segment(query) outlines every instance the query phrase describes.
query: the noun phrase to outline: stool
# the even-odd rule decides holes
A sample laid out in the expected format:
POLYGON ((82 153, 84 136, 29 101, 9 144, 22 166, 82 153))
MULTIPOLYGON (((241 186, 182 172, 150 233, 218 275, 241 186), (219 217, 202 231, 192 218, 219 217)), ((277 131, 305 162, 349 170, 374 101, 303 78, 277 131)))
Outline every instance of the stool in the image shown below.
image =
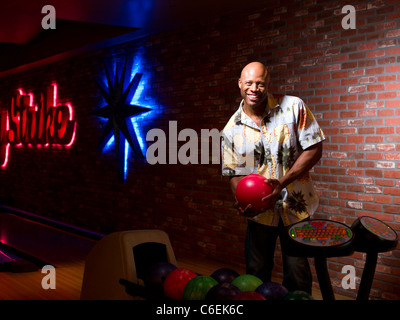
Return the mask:
POLYGON ((286 254, 291 256, 314 257, 316 270, 322 296, 324 300, 335 300, 329 274, 328 272, 326 258, 331 257, 347 256, 353 253, 354 249, 354 236, 352 230, 344 224, 335 221, 320 219, 313 219, 299 222, 290 226, 287 229, 286 248, 286 254))
POLYGON ((371 217, 363 216, 354 221, 351 227, 355 235, 355 250, 357 251, 366 253, 366 260, 357 296, 357 300, 368 300, 375 272, 377 260, 378 252, 386 252, 395 248, 398 242, 398 237, 395 231, 383 222, 377 219, 371 217))
POLYGON ((82 300, 133 300, 135 297, 127 293, 124 285, 120 284, 120 279, 123 279, 138 286, 144 286, 143 279, 147 270, 153 265, 158 262, 168 262, 176 265, 176 259, 168 236, 164 231, 158 230, 133 230, 112 233, 107 235, 98 242, 89 253, 86 260, 83 279, 81 297, 82 300))

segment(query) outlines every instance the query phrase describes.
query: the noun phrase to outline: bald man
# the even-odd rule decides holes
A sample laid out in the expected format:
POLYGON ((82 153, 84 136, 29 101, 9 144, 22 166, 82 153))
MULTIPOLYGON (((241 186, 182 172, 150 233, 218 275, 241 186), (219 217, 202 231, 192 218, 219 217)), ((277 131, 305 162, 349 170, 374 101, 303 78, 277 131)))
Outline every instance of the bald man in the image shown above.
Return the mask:
MULTIPOLYGON (((274 95, 268 91, 270 78, 267 66, 259 62, 252 62, 243 68, 238 83, 242 100, 237 111, 231 117, 222 132, 222 175, 230 177, 230 185, 234 197, 237 184, 245 175, 257 173, 265 177, 267 182, 274 185, 273 193, 263 199, 270 205, 264 210, 248 220, 245 246, 246 272, 257 276, 265 282, 270 282, 274 263, 275 247, 278 236, 282 239, 287 226, 310 217, 318 207, 318 198, 309 174, 310 169, 318 162, 322 154, 322 141, 326 138, 309 108, 300 98, 287 95, 274 95)), ((283 242, 281 240, 283 270, 284 276, 282 284, 289 290, 302 290, 311 294, 312 286, 312 277, 307 258, 286 256, 283 242)), ((237 210, 245 217, 252 209, 250 205, 245 208, 239 207, 236 201, 237 210)))

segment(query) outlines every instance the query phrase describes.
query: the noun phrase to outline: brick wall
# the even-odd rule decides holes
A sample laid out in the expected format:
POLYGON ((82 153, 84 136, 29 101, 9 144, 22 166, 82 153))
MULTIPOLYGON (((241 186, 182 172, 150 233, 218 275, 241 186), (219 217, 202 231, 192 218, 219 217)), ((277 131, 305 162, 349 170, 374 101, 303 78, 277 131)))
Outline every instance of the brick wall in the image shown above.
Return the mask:
MULTIPOLYGON (((260 42, 266 43, 266 48, 271 54, 267 59, 278 82, 275 89, 302 97, 312 109, 327 136, 322 160, 314 170, 313 179, 320 195, 320 207, 315 217, 330 218, 350 225, 356 217, 366 215, 380 219, 399 231, 400 197, 399 128, 400 110, 399 71, 400 51, 399 44, 400 8, 397 1, 380 1, 348 2, 356 8, 356 29, 344 30, 341 25, 343 2, 308 1, 288 6, 283 3, 270 9, 276 14, 267 24, 261 24, 266 31, 260 42)), ((371 297, 393 299, 399 297, 399 250, 380 255, 377 268, 371 297)), ((342 264, 357 266, 357 276, 361 276, 365 256, 355 253, 352 257, 329 259, 333 282, 344 295, 349 293, 340 289, 342 264)), ((248 16, 255 27, 263 17, 261 13, 248 16)))
MULTIPOLYGON (((327 136, 323 157, 311 173, 320 198, 320 206, 315 217, 333 219, 350 225, 358 216, 367 215, 383 220, 396 230, 400 231, 400 155, 399 140, 400 126, 399 55, 400 5, 395 1, 351 1, 356 10, 356 29, 344 30, 341 25, 343 1, 284 1, 266 2, 266 7, 247 12, 234 13, 198 24, 167 31, 113 47, 92 52, 1 78, 0 106, 8 105, 11 91, 19 87, 30 92, 56 81, 59 89, 59 101, 72 103, 77 121, 76 140, 71 148, 11 148, 8 166, 0 171, 0 200, 25 210, 104 233, 120 230, 146 228, 161 228, 169 234, 177 256, 192 255, 206 256, 227 263, 243 265, 243 245, 246 222, 232 207, 232 196, 226 179, 220 177, 220 164, 150 165, 145 161, 129 158, 126 184, 118 184, 116 161, 112 148, 102 153, 95 150, 105 124, 89 113, 103 104, 93 80, 97 76, 104 77, 103 60, 122 60, 129 54, 140 58, 140 69, 145 75, 140 103, 152 105, 154 118, 142 117, 139 123, 144 134, 153 128, 163 128, 167 134, 169 121, 177 121, 178 131, 188 128, 196 130, 216 128, 220 131, 240 102, 236 80, 243 66, 254 59, 270 65, 273 90, 299 96, 305 100, 314 113, 327 136)), ((380 254, 371 296, 375 299, 398 299, 400 295, 400 250, 380 254)), ((329 268, 335 292, 355 297, 356 290, 341 289, 342 267, 347 264, 355 266, 360 278, 366 256, 355 252, 351 257, 329 258, 329 268)), ((278 251, 275 276, 281 276, 280 256, 278 251)))

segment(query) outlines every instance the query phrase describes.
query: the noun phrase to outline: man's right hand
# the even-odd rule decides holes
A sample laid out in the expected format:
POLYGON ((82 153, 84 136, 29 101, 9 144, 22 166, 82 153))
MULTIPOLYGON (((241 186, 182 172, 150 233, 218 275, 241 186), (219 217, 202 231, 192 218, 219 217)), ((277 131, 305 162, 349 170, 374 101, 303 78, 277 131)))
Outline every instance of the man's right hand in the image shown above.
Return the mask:
POLYGON ((249 216, 253 216, 253 212, 251 212, 251 204, 249 204, 243 209, 239 204, 237 200, 234 205, 235 207, 238 211, 241 216, 245 216, 245 217, 249 216), (251 215, 248 214, 252 213, 251 214, 251 215))

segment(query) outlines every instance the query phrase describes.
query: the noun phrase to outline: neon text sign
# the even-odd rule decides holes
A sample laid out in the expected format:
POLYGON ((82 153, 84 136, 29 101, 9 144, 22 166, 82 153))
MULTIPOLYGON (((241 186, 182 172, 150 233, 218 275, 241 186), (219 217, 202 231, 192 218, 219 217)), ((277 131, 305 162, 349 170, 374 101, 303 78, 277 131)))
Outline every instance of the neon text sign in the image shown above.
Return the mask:
POLYGON ((0 164, 3 168, 7 166, 10 146, 47 147, 51 145, 56 145, 71 146, 75 138, 76 122, 73 118, 73 108, 69 103, 65 104, 58 104, 57 99, 57 84, 52 84, 46 88, 44 92, 40 94, 40 98, 35 105, 33 93, 25 94, 20 88, 12 99, 6 110, 1 111, 0 116, 0 164))

